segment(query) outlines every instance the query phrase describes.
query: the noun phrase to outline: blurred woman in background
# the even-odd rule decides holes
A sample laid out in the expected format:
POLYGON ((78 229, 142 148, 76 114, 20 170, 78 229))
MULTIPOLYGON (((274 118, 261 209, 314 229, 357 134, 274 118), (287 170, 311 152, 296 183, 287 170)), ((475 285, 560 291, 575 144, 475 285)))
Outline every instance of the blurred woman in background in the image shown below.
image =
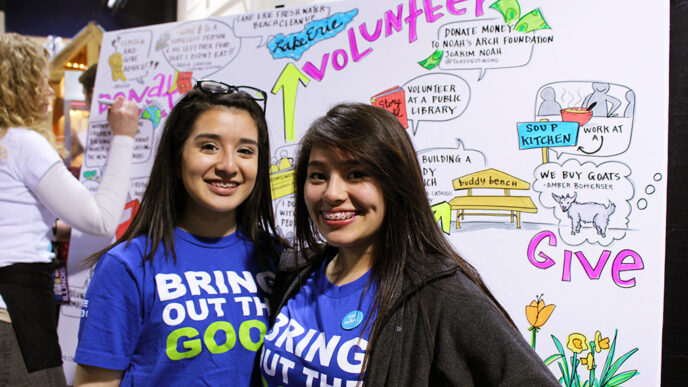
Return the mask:
POLYGON ((61 365, 62 359, 57 337, 51 242, 55 237, 55 222, 58 217, 73 227, 90 234, 105 236, 114 235, 124 207, 128 189, 134 139, 138 126, 138 109, 134 103, 117 99, 107 115, 112 135, 108 164, 95 197, 68 171, 60 157, 64 150, 50 130, 39 127, 50 110, 54 92, 48 83, 48 51, 27 37, 12 33, 0 34, 0 328, 0 329, 0 385, 60 386, 65 384, 61 365))

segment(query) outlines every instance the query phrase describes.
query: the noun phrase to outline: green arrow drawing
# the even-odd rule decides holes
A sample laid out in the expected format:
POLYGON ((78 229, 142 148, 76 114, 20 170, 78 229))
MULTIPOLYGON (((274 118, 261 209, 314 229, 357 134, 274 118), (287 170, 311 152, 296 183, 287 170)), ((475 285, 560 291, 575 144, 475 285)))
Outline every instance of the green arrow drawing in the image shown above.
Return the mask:
POLYGON ((435 220, 436 221, 441 219, 441 223, 442 231, 446 234, 450 235, 451 211, 450 204, 445 201, 438 203, 431 206, 435 220))
POLYGON ((282 88, 283 96, 283 108, 284 116, 285 138, 287 142, 295 141, 295 110, 297 91, 300 83, 306 86, 311 80, 304 74, 292 63, 288 63, 283 70, 275 84, 271 90, 272 94, 277 94, 282 88))

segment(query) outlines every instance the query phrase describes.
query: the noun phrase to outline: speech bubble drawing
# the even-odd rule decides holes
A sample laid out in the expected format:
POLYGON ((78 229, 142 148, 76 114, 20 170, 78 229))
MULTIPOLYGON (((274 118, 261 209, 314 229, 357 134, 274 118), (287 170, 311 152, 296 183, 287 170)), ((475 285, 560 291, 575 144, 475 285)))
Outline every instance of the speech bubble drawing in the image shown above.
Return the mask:
POLYGON ((322 5, 313 5, 287 9, 276 9, 240 15, 236 17, 233 25, 236 36, 243 38, 260 38, 257 48, 265 46, 273 37, 279 33, 287 35, 304 29, 305 25, 312 21, 327 18, 330 14, 330 7, 322 5))
POLYGON ((462 141, 457 138, 456 141, 457 145, 455 148, 449 147, 442 147, 419 150, 417 154, 427 194, 431 203, 436 203, 450 200, 457 196, 452 185, 452 180, 459 176, 471 173, 475 171, 484 169, 486 165, 486 157, 481 151, 466 149, 462 141))
POLYGON ((478 80, 483 78, 487 69, 522 67, 529 63, 535 44, 545 44, 553 42, 553 36, 540 36, 533 33, 526 33, 519 32, 499 19, 480 19, 482 20, 454 22, 443 25, 438 30, 438 41, 434 42, 433 47, 443 50, 444 54, 438 68, 445 70, 457 70, 480 69, 478 80))
POLYGON ((166 59, 170 65, 180 72, 192 72, 200 78, 204 78, 217 72, 229 64, 240 53, 241 41, 235 34, 231 26, 217 20, 207 19, 184 23, 177 26, 167 34, 169 40, 159 42, 155 45, 160 46, 166 59))
POLYGON ((155 137, 154 122, 146 119, 139 119, 139 128, 136 135, 132 157, 132 163, 135 164, 149 162, 155 148, 154 145, 155 137))
POLYGON ((607 162, 597 165, 591 162, 580 163, 573 158, 562 164, 553 162, 542 164, 534 170, 535 181, 532 186, 534 191, 539 192, 539 201, 545 208, 553 208, 553 213, 559 221, 559 234, 568 245, 579 245, 586 242, 606 246, 617 240, 623 239, 627 230, 631 208, 630 200, 634 197, 634 187, 629 178, 631 171, 627 165, 619 162, 607 162), (570 199, 575 195, 575 201, 570 199))
POLYGON ((466 81, 457 75, 444 73, 434 73, 419 76, 410 80, 403 85, 405 92, 407 118, 415 136, 421 121, 447 121, 459 117, 466 109, 470 100, 470 88, 466 81))
POLYGON ((128 195, 129 200, 138 199, 142 198, 144 192, 148 183, 148 177, 135 177, 130 180, 130 185, 128 191, 128 195))
MULTIPOLYGON (((112 134, 107 121, 93 121, 89 123, 89 130, 87 135, 85 156, 83 160, 84 167, 89 168, 103 167, 106 164, 112 138, 112 134)), ((154 132, 152 123, 147 120, 139 120, 138 125, 138 129, 135 140, 132 158, 134 164, 147 162, 151 157, 153 150, 154 132)))
POLYGON ((295 199, 293 195, 287 197, 281 198, 275 201, 274 209, 275 219, 275 223, 278 233, 282 236, 288 239, 292 239, 294 232, 294 219, 295 199))
POLYGON ((630 145, 633 127, 635 104, 635 93, 627 87, 606 82, 574 81, 553 82, 542 86, 536 94, 535 107, 535 121, 569 121, 578 120, 580 116, 587 114, 582 120, 578 132, 577 144, 569 147, 550 148, 560 159, 563 153, 593 157, 604 157, 617 155, 625 152, 630 145), (590 108, 590 113, 581 113, 581 108, 590 108))
MULTIPOLYGON (((153 35, 152 31, 137 31, 135 32, 126 32, 119 34, 113 39, 111 43, 115 49, 116 53, 121 54, 121 69, 127 80, 134 79, 143 84, 143 78, 148 74, 151 64, 149 58, 153 35)), ((113 73, 115 73, 115 69, 111 61, 113 73)))

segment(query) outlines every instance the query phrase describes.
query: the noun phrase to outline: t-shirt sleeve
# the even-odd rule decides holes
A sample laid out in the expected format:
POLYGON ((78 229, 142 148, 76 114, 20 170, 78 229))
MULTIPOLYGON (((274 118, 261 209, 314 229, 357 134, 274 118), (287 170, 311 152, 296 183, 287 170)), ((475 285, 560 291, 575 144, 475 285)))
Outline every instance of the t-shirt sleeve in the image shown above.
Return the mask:
POLYGON ((62 161, 58 153, 42 135, 32 130, 27 130, 24 134, 25 138, 22 142, 20 153, 15 167, 19 172, 26 186, 33 191, 42 177, 53 165, 62 161))
POLYGON ((100 259, 83 301, 81 318, 79 330, 79 341, 74 359, 76 363, 116 370, 125 370, 128 366, 137 344, 142 322, 138 282, 132 272, 119 257, 106 253, 100 259))

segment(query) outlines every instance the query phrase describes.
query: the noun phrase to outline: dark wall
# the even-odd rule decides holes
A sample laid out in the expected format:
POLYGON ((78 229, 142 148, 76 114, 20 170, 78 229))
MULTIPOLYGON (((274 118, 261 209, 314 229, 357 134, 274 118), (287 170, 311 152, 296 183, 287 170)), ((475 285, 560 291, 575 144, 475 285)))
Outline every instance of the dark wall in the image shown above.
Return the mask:
POLYGON ((667 233, 665 289, 663 345, 663 361, 662 386, 688 386, 688 380, 688 288, 688 201, 688 136, 688 0, 671 0, 670 83, 669 132, 669 161, 667 223, 667 233))
POLYGON ((176 20, 177 0, 124 0, 119 7, 112 9, 106 7, 107 0, 68 0, 56 1, 34 0, 0 0, 0 8, 4 6, 6 31, 35 36, 43 36, 52 35, 70 38, 77 34, 89 21, 94 21, 101 25, 106 31, 162 23, 176 20))

